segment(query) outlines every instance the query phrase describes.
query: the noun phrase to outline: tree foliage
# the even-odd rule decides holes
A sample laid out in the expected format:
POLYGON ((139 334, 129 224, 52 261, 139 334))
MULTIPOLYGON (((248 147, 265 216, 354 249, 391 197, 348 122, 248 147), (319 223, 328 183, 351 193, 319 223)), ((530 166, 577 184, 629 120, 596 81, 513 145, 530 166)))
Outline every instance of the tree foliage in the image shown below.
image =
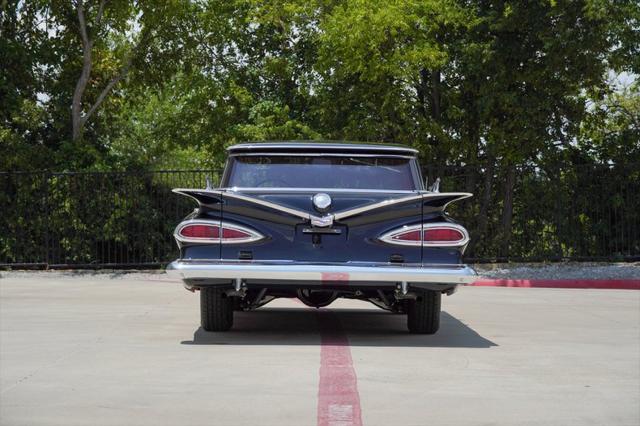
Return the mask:
POLYGON ((219 167, 224 159, 224 147, 243 140, 320 138, 396 142, 417 147, 431 179, 457 167, 465 177, 457 184, 478 196, 466 213, 478 240, 491 236, 500 242, 494 251, 506 253, 523 226, 513 230, 514 215, 522 215, 521 201, 534 192, 537 173, 565 183, 579 175, 571 169, 590 166, 627 167, 640 163, 637 75, 640 71, 640 4, 633 0, 479 0, 216 0, 200 1, 8 0, 0 3, 0 170, 136 170, 219 167), (624 87, 612 83, 612 76, 623 76, 624 87))

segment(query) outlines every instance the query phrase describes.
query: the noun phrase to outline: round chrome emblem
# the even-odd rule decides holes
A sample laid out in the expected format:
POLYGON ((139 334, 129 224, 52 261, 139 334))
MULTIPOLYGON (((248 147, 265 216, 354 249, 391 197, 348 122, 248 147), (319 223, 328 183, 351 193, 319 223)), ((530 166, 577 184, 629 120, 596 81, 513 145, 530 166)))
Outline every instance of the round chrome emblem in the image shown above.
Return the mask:
POLYGON ((313 204, 316 209, 320 212, 324 212, 328 210, 331 205, 331 201, 332 202, 331 198, 328 194, 324 193, 318 193, 313 196, 313 204))

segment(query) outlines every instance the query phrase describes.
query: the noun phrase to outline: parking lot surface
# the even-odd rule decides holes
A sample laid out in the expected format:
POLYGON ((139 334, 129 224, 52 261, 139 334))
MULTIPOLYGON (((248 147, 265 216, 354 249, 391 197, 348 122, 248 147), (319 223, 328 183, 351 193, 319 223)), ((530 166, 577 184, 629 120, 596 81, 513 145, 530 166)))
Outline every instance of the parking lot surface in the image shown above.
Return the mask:
POLYGON ((374 425, 551 425, 640 425, 640 290, 580 290, 468 287, 443 300, 442 327, 435 336, 408 335, 404 317, 384 312, 367 303, 341 300, 322 310, 310 309, 293 300, 278 300, 256 311, 236 313, 236 327, 229 333, 206 333, 199 328, 198 296, 155 274, 74 275, 35 273, 0 277, 0 425, 276 425, 355 424, 374 425))

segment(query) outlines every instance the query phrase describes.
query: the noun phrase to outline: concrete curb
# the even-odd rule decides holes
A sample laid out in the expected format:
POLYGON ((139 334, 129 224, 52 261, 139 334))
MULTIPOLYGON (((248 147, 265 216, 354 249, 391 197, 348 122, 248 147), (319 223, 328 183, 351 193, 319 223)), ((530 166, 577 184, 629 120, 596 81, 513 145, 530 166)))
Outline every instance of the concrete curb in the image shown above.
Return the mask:
POLYGON ((613 289, 636 290, 640 290, 640 280, 626 279, 613 280, 609 279, 573 280, 564 280, 520 279, 483 279, 474 282, 469 286, 488 287, 514 287, 537 288, 552 288, 575 289, 613 289))

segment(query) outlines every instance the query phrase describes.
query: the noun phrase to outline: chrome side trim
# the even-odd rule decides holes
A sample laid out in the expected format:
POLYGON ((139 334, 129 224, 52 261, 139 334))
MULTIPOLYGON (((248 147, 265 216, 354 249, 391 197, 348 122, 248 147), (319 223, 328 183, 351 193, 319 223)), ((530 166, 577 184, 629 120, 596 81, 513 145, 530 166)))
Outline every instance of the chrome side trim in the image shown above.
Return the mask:
POLYGON ((454 198, 448 202, 443 206, 443 210, 445 210, 449 204, 453 202, 465 199, 473 196, 473 193, 459 192, 446 192, 436 193, 429 191, 420 191, 420 193, 425 195, 427 200, 429 197, 436 198, 445 198, 450 196, 454 196, 457 198, 454 198))
POLYGON ((177 188, 172 190, 173 192, 188 196, 197 200, 194 196, 187 192, 191 192, 196 191, 200 193, 209 193, 217 195, 223 198, 228 197, 245 201, 266 207, 292 215, 311 222, 316 226, 330 226, 333 222, 333 215, 317 216, 304 211, 291 208, 257 198, 248 196, 231 191, 226 191, 218 189, 205 189, 201 190, 197 189, 189 189, 177 188))
POLYGON ((436 193, 421 191, 416 195, 387 200, 348 210, 336 213, 334 215, 335 220, 340 220, 372 210, 396 204, 420 200, 425 201, 431 198, 444 198, 453 196, 458 197, 446 203, 443 209, 451 203, 451 202, 466 198, 471 197, 472 193, 436 193))
POLYGON ((183 194, 183 195, 192 196, 187 192, 194 192, 209 193, 217 195, 222 195, 223 191, 223 189, 219 188, 211 188, 207 189, 195 188, 174 188, 171 192, 183 194))
POLYGON ((476 280, 476 274, 473 269, 465 265, 394 266, 387 264, 352 265, 343 263, 316 264, 312 263, 278 262, 202 261, 198 262, 190 261, 174 261, 167 268, 167 273, 178 278, 187 279, 226 279, 233 280, 237 279, 248 280, 254 279, 265 280, 328 282, 338 281, 371 283, 378 282, 394 284, 404 281, 410 283, 468 284, 476 280))
POLYGON ((408 202, 424 198, 422 194, 399 198, 386 200, 378 202, 364 206, 336 213, 334 215, 335 220, 340 220, 352 216, 360 214, 367 211, 376 209, 396 204, 408 202))
POLYGON ((283 206, 279 204, 267 201, 254 197, 247 196, 242 194, 227 191, 223 193, 223 197, 226 196, 260 205, 280 211, 299 217, 306 220, 310 220, 314 216, 307 212, 283 206))
POLYGON ((196 201, 200 204, 200 201, 196 197, 191 194, 191 192, 210 193, 215 195, 222 196, 222 191, 214 189, 206 189, 184 188, 173 188, 172 192, 190 197, 196 201))

